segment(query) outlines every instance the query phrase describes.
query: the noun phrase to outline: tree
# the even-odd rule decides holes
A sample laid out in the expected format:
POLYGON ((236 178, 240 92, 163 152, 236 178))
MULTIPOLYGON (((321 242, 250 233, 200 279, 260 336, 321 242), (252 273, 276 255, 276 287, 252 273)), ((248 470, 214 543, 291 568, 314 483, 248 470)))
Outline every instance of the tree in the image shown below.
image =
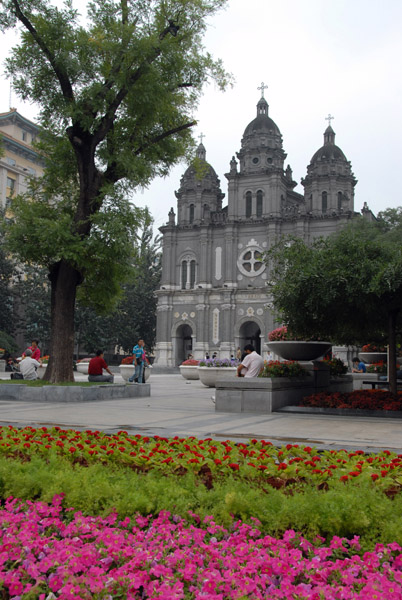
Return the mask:
POLYGON ((316 240, 310 247, 300 239, 282 240, 268 252, 268 261, 273 262, 269 285, 270 305, 296 335, 327 339, 340 344, 363 344, 369 341, 389 341, 389 371, 391 392, 396 393, 396 337, 401 325, 402 291, 402 237, 396 242, 392 231, 385 230, 380 223, 369 223, 360 217, 348 227, 328 238, 316 240))
MULTIPOLYGON (((13 333, 15 329, 14 324, 14 309, 12 287, 12 282, 13 278, 16 273, 15 266, 6 249, 2 232, 0 230, 0 299, 0 330, 1 330, 9 334, 13 333)), ((4 216, 0 213, 0 219, 4 216)))
POLYGON ((60 9, 43 0, 1 0, 0 26, 4 29, 22 26, 21 42, 7 62, 7 72, 13 79, 15 88, 21 97, 39 105, 42 130, 39 146, 46 161, 45 177, 39 182, 32 182, 29 201, 19 198, 13 203, 14 221, 8 233, 9 245, 23 262, 48 266, 51 289, 51 328, 50 359, 46 377, 53 382, 73 379, 74 312, 77 288, 82 285, 82 294, 96 306, 112 306, 120 292, 120 282, 126 274, 138 215, 131 208, 126 196, 129 190, 147 184, 155 175, 163 175, 192 147, 191 128, 195 123, 193 113, 205 82, 212 76, 223 89, 228 81, 220 63, 203 50, 202 39, 207 19, 225 4, 227 0, 98 0, 88 5, 88 17, 84 26, 69 1, 60 9))

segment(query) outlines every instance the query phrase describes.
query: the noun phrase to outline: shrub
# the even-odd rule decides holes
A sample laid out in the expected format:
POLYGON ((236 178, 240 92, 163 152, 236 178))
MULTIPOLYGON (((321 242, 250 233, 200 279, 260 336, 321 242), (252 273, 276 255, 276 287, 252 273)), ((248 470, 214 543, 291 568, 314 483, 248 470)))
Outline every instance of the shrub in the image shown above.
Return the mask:
POLYGON ((348 368, 347 365, 345 365, 341 359, 335 357, 331 358, 327 357, 325 358, 324 358, 323 362, 329 365, 330 369, 330 375, 333 376, 339 376, 347 373, 348 368))
POLYGON ((204 359, 199 362, 199 366, 206 367, 222 367, 220 368, 229 367, 236 367, 240 364, 238 359, 232 359, 228 358, 224 359, 215 358, 211 358, 209 359, 204 359))
POLYGON ((198 360, 192 359, 187 359, 180 364, 183 366, 198 366, 199 362, 198 360))
POLYGON ((356 391, 343 393, 339 392, 332 393, 326 392, 311 395, 304 398, 299 406, 321 407, 328 408, 346 408, 372 410, 402 411, 402 392, 398 392, 396 399, 388 390, 354 390, 356 391))
POLYGON ((132 365, 134 360, 134 359, 133 355, 129 355, 131 356, 124 357, 121 362, 120 364, 123 365, 132 365))
POLYGON ((283 362, 277 361, 269 361, 264 364, 264 368, 260 376, 265 378, 284 377, 302 377, 308 375, 308 371, 299 363, 295 361, 287 361, 283 362))
POLYGON ((386 352, 386 347, 384 346, 378 345, 371 343, 364 345, 361 350, 361 352, 366 353, 366 352, 370 353, 371 352, 386 352))
POLYGON ((268 335, 268 340, 271 341, 284 341, 291 340, 290 334, 288 333, 287 326, 282 326, 271 331, 268 335))

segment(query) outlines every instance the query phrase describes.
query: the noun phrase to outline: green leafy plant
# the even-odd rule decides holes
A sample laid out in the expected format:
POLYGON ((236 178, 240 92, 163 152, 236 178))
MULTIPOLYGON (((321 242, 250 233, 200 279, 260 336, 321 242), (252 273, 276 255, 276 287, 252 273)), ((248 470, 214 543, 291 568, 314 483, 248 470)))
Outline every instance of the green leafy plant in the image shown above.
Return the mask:
POLYGON ((330 376, 339 376, 343 375, 347 373, 348 369, 347 365, 344 364, 342 360, 336 357, 331 358, 327 357, 325 357, 323 361, 325 364, 329 365, 330 369, 330 376))
POLYGON ((286 361, 282 362, 278 361, 269 361, 264 364, 263 372, 258 376, 267 378, 284 377, 304 377, 308 375, 308 371, 299 363, 295 361, 286 361))

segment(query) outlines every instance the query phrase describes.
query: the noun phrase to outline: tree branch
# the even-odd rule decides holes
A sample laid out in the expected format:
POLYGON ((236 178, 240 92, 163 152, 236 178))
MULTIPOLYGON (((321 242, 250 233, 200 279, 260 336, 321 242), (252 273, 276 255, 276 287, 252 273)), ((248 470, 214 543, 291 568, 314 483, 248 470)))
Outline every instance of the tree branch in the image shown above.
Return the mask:
POLYGON ((71 83, 66 73, 61 70, 57 63, 56 57, 55 56, 44 42, 33 25, 22 11, 17 0, 12 0, 14 5, 17 17, 25 27, 31 34, 37 44, 41 49, 46 57, 49 61, 59 81, 62 91, 64 97, 70 100, 74 100, 74 95, 71 83))
POLYGON ((177 127, 167 131, 157 136, 150 138, 148 142, 137 149, 134 153, 135 156, 139 154, 152 145, 159 142, 168 137, 175 134, 194 126, 197 124, 197 121, 193 121, 177 127))

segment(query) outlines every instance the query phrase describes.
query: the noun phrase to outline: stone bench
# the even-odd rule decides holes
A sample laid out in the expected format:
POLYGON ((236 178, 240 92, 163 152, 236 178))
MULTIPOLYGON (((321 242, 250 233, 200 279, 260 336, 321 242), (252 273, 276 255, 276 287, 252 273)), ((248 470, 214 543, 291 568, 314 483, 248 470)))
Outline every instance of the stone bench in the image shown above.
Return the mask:
POLYGON ((150 384, 134 384, 130 385, 120 384, 103 384, 87 386, 66 386, 48 385, 35 387, 24 384, 9 384, 5 383, 0 385, 0 400, 58 403, 61 402, 89 402, 127 398, 141 398, 150 396, 150 384))

